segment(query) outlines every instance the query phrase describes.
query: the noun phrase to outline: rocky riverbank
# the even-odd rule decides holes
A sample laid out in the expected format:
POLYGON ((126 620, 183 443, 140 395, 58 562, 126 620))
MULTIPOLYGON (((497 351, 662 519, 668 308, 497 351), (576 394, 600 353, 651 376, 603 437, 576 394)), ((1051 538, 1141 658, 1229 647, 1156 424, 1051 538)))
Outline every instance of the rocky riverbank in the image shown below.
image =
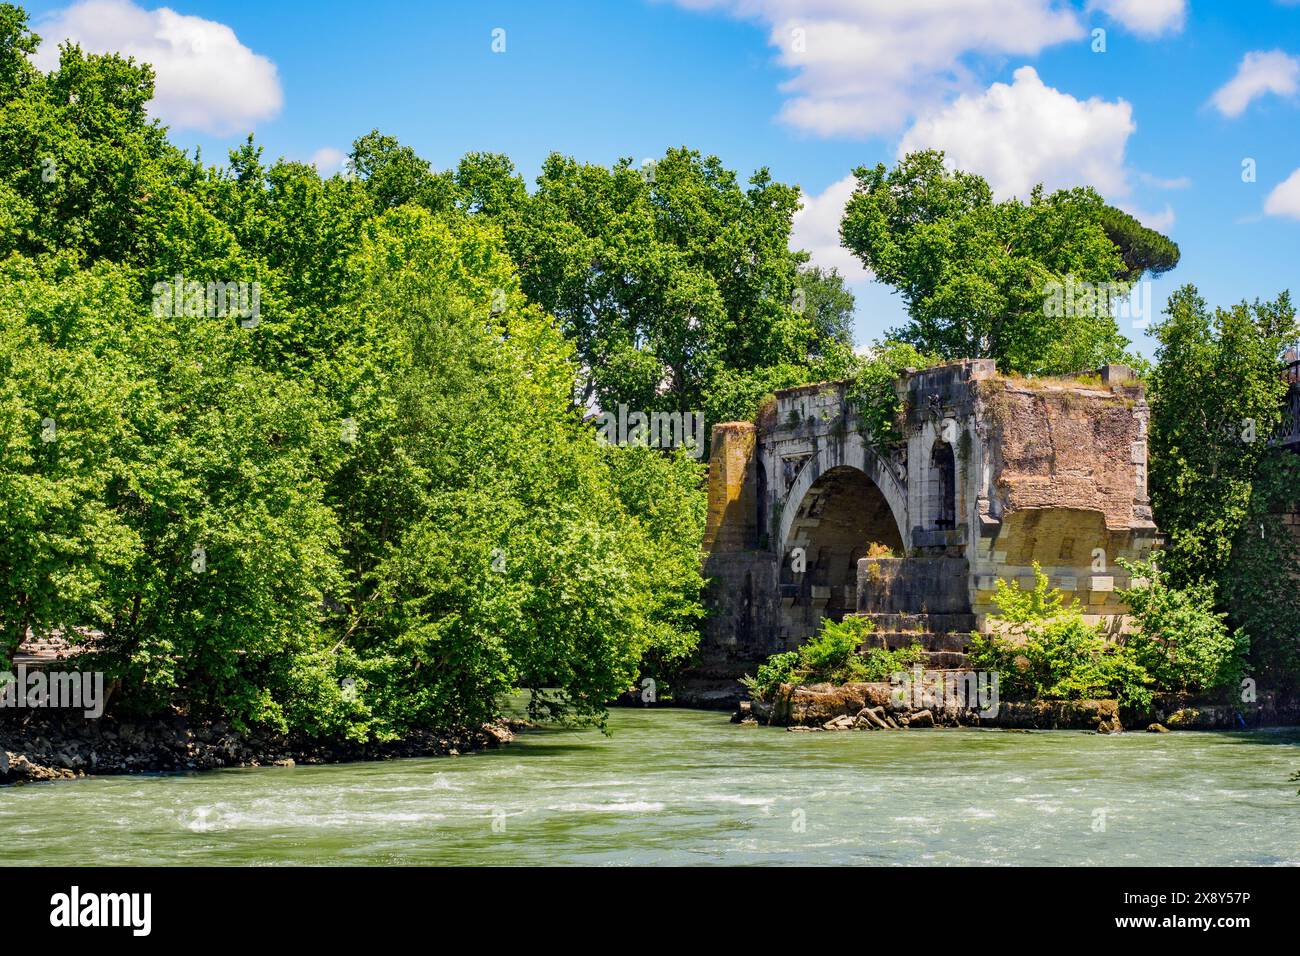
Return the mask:
POLYGON ((108 714, 94 721, 70 715, 30 712, 18 718, 7 715, 0 723, 0 784, 67 779, 88 775, 194 771, 230 767, 286 766, 414 757, 455 756, 498 747, 510 742, 523 723, 504 719, 476 729, 453 731, 416 731, 397 741, 364 745, 340 740, 319 740, 254 731, 241 734, 225 722, 194 722, 178 714, 152 719, 120 720, 108 714))
POLYGON ((827 730, 890 730, 923 727, 950 726, 997 727, 1015 729, 1079 729, 1112 734, 1126 729, 1175 730, 1247 729, 1261 726, 1300 725, 1300 700, 1279 701, 1272 695, 1262 695, 1256 703, 1232 704, 1180 695, 1157 697, 1149 711, 1141 713, 1122 708, 1115 700, 1036 701, 1001 701, 991 714, 972 708, 940 703, 919 707, 896 703, 894 686, 888 683, 853 683, 842 685, 820 684, 801 686, 783 684, 766 698, 742 701, 732 719, 737 724, 783 726, 792 731, 827 730))

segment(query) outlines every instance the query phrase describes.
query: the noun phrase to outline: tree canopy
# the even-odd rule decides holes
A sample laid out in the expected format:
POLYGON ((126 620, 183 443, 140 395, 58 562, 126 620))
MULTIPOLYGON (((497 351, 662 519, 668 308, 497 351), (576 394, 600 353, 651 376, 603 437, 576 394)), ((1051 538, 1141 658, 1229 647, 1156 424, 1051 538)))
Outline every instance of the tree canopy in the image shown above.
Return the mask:
POLYGON ((323 178, 311 166, 282 160, 268 165, 251 138, 218 167, 179 152, 143 110, 152 95, 152 71, 127 59, 63 48, 59 68, 45 76, 26 63, 37 42, 21 10, 4 4, 0 9, 0 368, 0 653, 7 658, 29 633, 60 633, 82 644, 88 662, 122 684, 114 705, 150 712, 171 708, 304 733, 385 739, 414 726, 450 727, 494 717, 501 694, 526 687, 538 713, 594 719, 644 671, 661 678, 689 655, 698 637, 702 467, 687 452, 600 445, 573 396, 585 364, 572 330, 533 301, 508 241, 510 212, 525 194, 495 158, 468 156, 457 172, 438 173, 393 139, 373 132, 354 144, 353 175, 323 178))
POLYGON ((468 153, 452 173, 436 173, 407 147, 375 131, 356 141, 352 163, 378 209, 403 201, 488 221, 498 228, 518 269, 521 291, 555 319, 575 346, 580 371, 573 399, 578 406, 613 408, 621 404, 648 411, 704 411, 709 422, 750 416, 759 399, 771 389, 844 374, 851 364, 853 298, 837 272, 807 267, 808 254, 790 250, 791 222, 799 203, 798 189, 774 181, 761 169, 745 184, 718 160, 685 148, 669 149, 661 159, 638 168, 627 158, 608 168, 557 154, 548 157, 531 193, 506 156, 468 153))
POLYGON ((981 176, 945 168, 941 151, 923 151, 907 155, 893 167, 857 168, 858 187, 846 207, 841 229, 843 242, 876 277, 898 289, 908 309, 909 323, 892 335, 942 358, 993 357, 1002 371, 1035 374, 1070 374, 1124 359, 1129 342, 1121 333, 1109 306, 1145 273, 1157 274, 1175 266, 1179 252, 1172 242, 1110 206, 1090 187, 1046 193, 1038 186, 1027 200, 994 201, 989 185, 981 176), (1053 307, 1052 291, 1079 284, 1081 294, 1053 307))

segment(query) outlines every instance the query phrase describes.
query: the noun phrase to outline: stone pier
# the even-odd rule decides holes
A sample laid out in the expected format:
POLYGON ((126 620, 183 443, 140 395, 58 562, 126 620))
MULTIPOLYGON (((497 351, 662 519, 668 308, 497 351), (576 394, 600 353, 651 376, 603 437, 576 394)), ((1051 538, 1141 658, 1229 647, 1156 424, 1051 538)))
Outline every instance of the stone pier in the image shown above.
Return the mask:
POLYGON ((877 626, 874 640, 892 647, 920 642, 936 667, 961 667, 970 630, 988 630, 996 580, 1031 582, 1036 561, 1055 587, 1080 600, 1087 618, 1115 633, 1124 627, 1126 610, 1115 592, 1130 583, 1117 558, 1145 558, 1157 544, 1146 488, 1146 438, 1149 413, 1142 386, 1123 365, 1075 379, 1025 379, 1000 375, 991 359, 963 361, 909 374, 895 384, 904 405, 901 442, 883 442, 866 432, 840 381, 782 390, 756 421, 718 424, 712 434, 705 569, 710 612, 698 664, 679 696, 687 702, 725 706, 738 699, 737 677, 753 671, 769 654, 795 648, 829 618, 867 614, 877 626))

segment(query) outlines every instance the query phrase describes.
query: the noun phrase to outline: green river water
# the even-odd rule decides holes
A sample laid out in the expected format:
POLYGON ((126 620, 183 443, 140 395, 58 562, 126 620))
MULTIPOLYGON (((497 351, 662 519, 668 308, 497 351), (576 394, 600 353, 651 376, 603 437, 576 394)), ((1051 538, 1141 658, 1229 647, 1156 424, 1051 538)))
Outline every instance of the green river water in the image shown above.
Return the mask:
POLYGON ((1074 731, 1020 733, 974 730, 792 734, 776 728, 739 728, 723 713, 659 709, 613 711, 610 732, 554 730, 526 733, 501 751, 455 758, 221 771, 200 774, 98 778, 0 789, 0 864, 132 864, 968 864, 1300 865, 1300 797, 1287 777, 1300 767, 1300 731, 1098 735, 1074 731))

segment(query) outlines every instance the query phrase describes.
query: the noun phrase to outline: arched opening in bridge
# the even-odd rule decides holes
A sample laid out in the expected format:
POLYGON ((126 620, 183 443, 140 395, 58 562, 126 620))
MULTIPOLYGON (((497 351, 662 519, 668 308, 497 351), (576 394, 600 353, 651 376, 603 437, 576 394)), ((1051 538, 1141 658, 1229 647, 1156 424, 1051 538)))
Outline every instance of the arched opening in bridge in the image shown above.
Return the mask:
POLYGON ((933 446, 930 463, 929 502, 928 511, 933 521, 933 527, 937 529, 953 529, 956 525, 956 496, 955 457, 951 444, 939 438, 933 446))
POLYGON ((838 621, 857 608, 857 562, 874 548, 877 554, 887 547, 895 556, 904 556, 903 538, 884 494, 862 470, 842 465, 820 475, 805 494, 791 525, 781 571, 782 590, 791 633, 804 637, 815 632, 824 616, 838 621), (804 568, 802 574, 795 570, 801 562, 804 568))

